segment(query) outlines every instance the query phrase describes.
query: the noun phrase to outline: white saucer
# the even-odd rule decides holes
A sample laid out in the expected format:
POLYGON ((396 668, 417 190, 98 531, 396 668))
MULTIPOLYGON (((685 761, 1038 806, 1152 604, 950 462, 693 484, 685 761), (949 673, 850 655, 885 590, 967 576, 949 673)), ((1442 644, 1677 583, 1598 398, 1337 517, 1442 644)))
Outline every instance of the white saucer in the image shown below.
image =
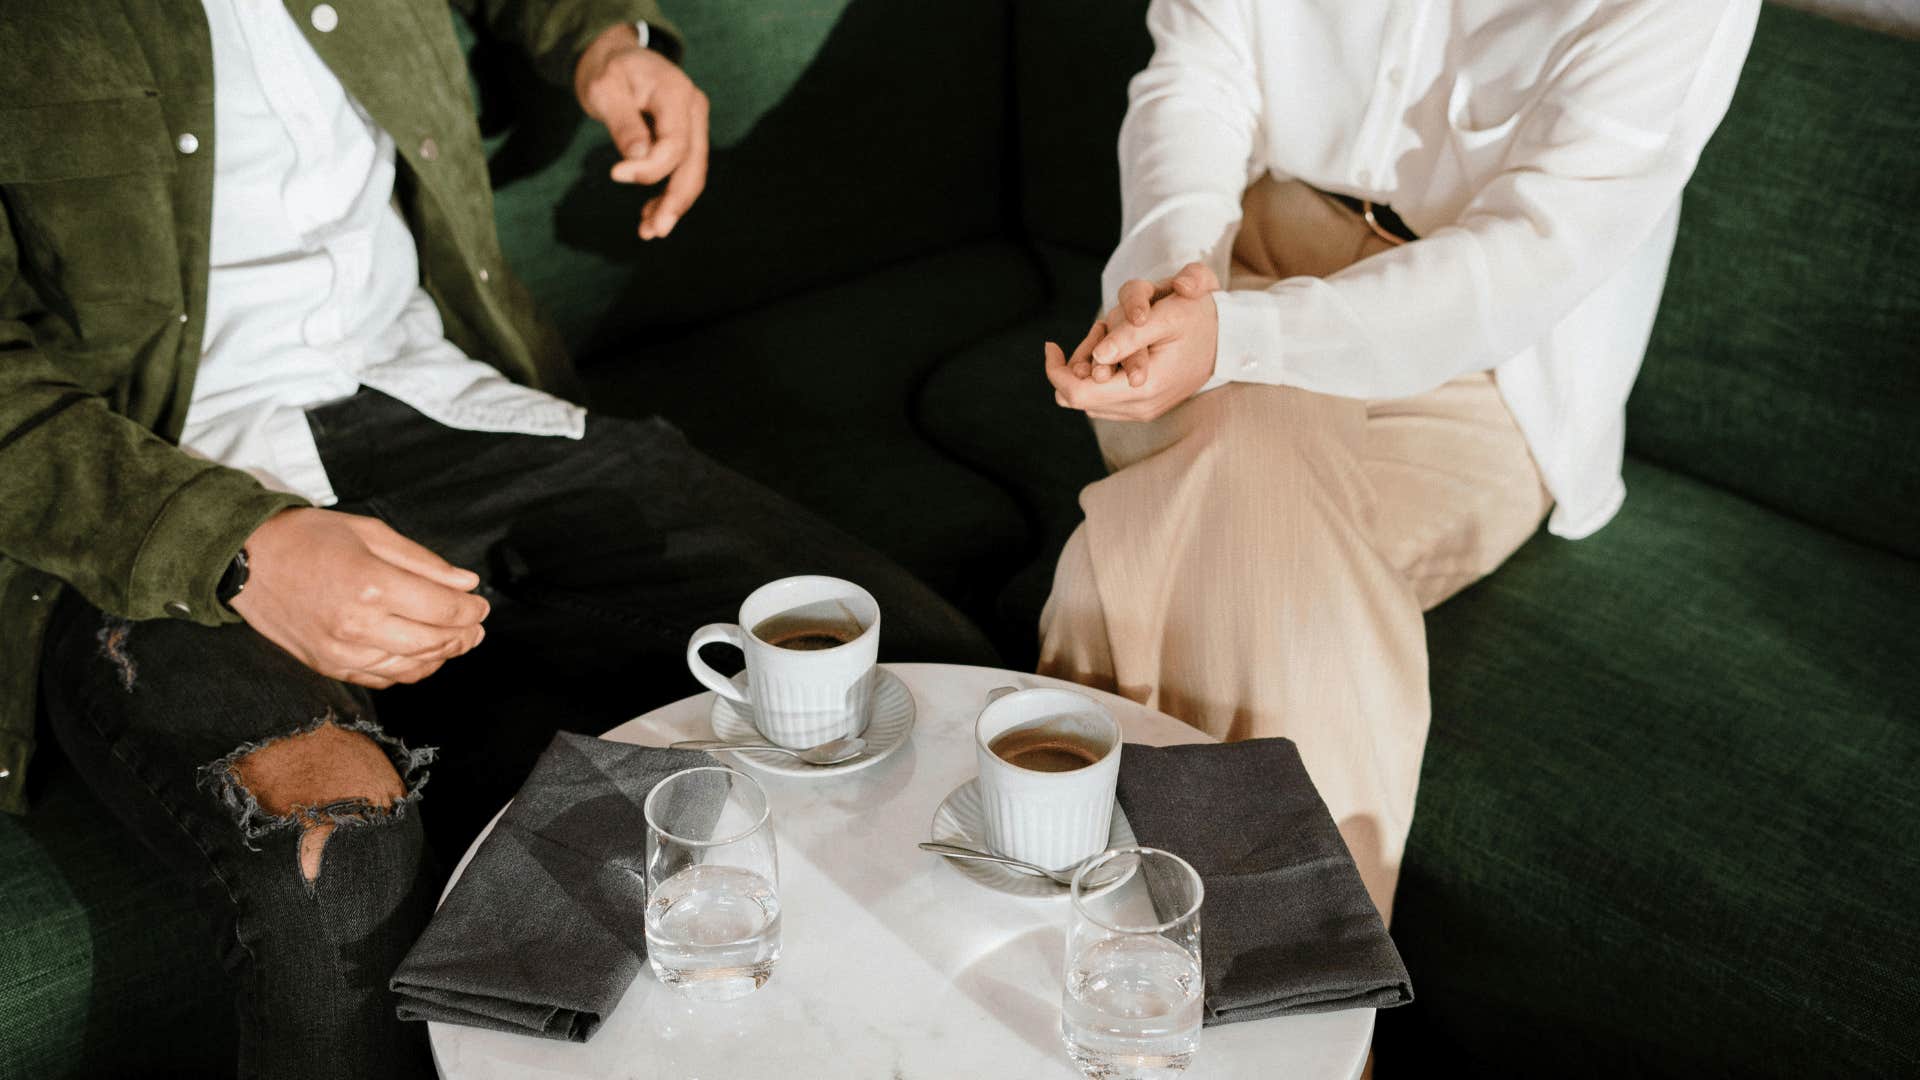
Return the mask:
MULTIPOLYGON (((936 810, 932 822, 930 840, 992 851, 987 842, 983 805, 977 778, 966 781, 947 796, 936 810)), ((1006 894, 1033 899, 1066 898, 1071 890, 1046 877, 1006 865, 981 861, 943 858, 954 870, 984 886, 1006 894)), ((1137 838, 1116 802, 1107 843, 1108 848, 1134 845, 1137 838)))
MULTIPOLYGON (((789 755, 766 751, 734 750, 716 752, 768 773, 813 778, 855 771, 873 765, 906 744, 916 720, 916 706, 911 692, 901 679, 883 666, 878 666, 872 692, 872 707, 868 727, 861 733, 868 743, 864 754, 834 765, 811 765, 789 755)), ((709 715, 714 738, 743 741, 766 741, 752 721, 752 708, 716 695, 709 715)), ((734 686, 745 692, 747 674, 743 671, 731 679, 734 686)))

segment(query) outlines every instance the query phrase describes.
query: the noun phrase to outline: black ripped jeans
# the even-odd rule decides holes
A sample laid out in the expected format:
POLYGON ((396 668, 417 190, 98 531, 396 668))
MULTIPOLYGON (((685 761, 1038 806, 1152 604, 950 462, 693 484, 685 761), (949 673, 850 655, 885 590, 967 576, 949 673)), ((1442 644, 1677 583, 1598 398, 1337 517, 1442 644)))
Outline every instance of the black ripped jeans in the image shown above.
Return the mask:
POLYGON ((210 940, 236 981, 241 1075, 281 1077, 431 1076, 423 1025, 397 1022, 387 979, 424 924, 451 863, 518 785, 555 729, 594 733, 698 689, 683 664, 687 636, 701 623, 732 620, 750 589, 780 575, 829 572, 866 585, 886 612, 881 658, 994 664, 993 651, 973 625, 899 567, 803 510, 698 454, 667 423, 590 416, 583 440, 453 431, 388 397, 365 391, 308 415, 342 511, 372 515, 479 575, 492 608, 484 644, 417 685, 372 693, 316 675, 243 624, 212 628, 165 620, 132 624, 108 618, 69 592, 51 624, 42 669, 43 698, 55 737, 100 798, 178 873, 210 918, 210 940), (260 806, 230 767, 249 751, 328 722, 365 733, 388 753, 406 791, 390 809, 347 800, 277 815, 260 806), (317 875, 308 882, 300 863, 300 837, 321 820, 328 824, 317 875))

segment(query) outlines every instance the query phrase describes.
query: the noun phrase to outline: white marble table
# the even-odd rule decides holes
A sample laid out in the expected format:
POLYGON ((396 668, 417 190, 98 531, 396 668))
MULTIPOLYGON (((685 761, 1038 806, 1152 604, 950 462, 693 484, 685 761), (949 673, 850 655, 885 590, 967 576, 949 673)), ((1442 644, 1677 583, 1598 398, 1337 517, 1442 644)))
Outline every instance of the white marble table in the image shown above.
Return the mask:
MULTIPOLYGON (((643 970, 591 1043, 571 1044, 438 1023, 429 1026, 436 1063, 447 1080, 547 1077, 613 1077, 663 1080, 1068 1080, 1077 1075, 1066 1060, 1058 1030, 1067 901, 1023 900, 991 891, 917 848, 941 799, 974 774, 972 720, 993 686, 1068 685, 1042 677, 981 668, 905 663, 891 666, 915 694, 919 716, 909 745, 875 766, 843 776, 811 780, 756 773, 770 796, 779 851, 784 954, 768 986, 739 1001, 721 1004, 688 1002, 643 970)), ((1194 1080, 1351 1080, 1361 1074, 1373 1028, 1371 1009, 1209 1027, 1190 1075, 1194 1080)), ((708 734, 709 693, 646 714, 609 732, 607 738, 653 746, 708 734)), ((1129 740, 1153 745, 1205 741, 1207 737, 1169 717, 1116 697, 1091 692, 1115 711, 1129 740)))

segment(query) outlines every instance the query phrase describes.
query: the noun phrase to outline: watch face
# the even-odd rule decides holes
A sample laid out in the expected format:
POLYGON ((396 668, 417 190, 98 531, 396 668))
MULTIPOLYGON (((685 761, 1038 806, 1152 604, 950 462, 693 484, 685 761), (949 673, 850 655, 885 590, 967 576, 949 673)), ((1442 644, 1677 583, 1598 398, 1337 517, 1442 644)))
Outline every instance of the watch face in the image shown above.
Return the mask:
POLYGON ((243 591, 250 575, 250 570, 247 552, 243 548, 231 561, 216 588, 216 597, 224 604, 229 603, 243 591))

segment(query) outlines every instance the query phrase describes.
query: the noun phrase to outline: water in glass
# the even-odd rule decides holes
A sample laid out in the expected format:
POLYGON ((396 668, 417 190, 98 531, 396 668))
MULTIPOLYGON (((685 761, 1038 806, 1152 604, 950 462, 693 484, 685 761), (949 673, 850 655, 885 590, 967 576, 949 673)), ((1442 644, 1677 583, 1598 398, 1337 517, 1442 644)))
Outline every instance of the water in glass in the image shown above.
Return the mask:
POLYGON ((650 965, 661 980, 701 1000, 726 1000, 749 994, 769 980, 780 953, 780 911, 777 893, 769 880, 753 870, 733 866, 707 864, 688 867, 656 886, 647 904, 645 925, 650 965))
POLYGON ((1086 1076, 1102 1080, 1168 1078, 1187 1069, 1198 1047, 1202 1018, 1201 966, 1191 952, 1158 935, 1124 935, 1096 942, 1075 953, 1066 974, 1062 1026, 1070 1057, 1086 1076))

